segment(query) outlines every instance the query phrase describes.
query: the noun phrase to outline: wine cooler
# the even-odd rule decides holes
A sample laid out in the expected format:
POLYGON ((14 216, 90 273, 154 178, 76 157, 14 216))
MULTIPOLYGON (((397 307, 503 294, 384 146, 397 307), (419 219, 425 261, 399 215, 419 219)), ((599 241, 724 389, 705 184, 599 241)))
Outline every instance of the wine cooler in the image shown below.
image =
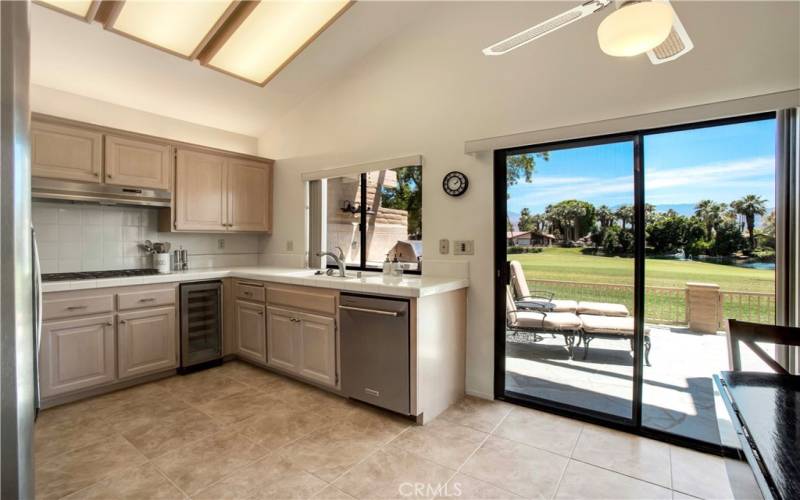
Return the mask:
POLYGON ((181 368, 185 369, 210 362, 222 361, 222 284, 219 280, 211 282, 191 283, 180 285, 181 329, 181 368))

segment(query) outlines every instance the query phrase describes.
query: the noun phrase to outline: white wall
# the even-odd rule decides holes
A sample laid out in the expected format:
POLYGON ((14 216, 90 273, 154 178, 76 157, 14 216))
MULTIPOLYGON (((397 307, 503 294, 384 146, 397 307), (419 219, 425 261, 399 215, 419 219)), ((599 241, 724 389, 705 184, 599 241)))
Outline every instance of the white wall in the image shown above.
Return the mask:
POLYGON ((257 138, 192 123, 102 101, 92 98, 37 85, 32 85, 30 95, 31 107, 32 111, 125 130, 237 152, 255 155, 258 151, 257 138))
POLYGON ((282 118, 274 129, 259 139, 259 152, 278 159, 275 178, 275 227, 272 239, 266 241, 264 262, 301 262, 304 237, 302 172, 417 153, 424 155, 423 219, 426 273, 466 259, 472 285, 468 293, 467 388, 470 393, 491 397, 493 390, 493 336, 492 165, 490 156, 470 156, 463 154, 465 140, 637 114, 797 88, 800 82, 797 3, 681 2, 676 6, 697 47, 692 53, 672 63, 653 67, 644 56, 619 60, 600 54, 594 33, 602 16, 593 16, 499 59, 483 57, 479 49, 564 9, 565 3, 522 2, 518 3, 433 3, 423 17, 367 55, 358 65, 282 118), (475 255, 467 259, 435 255, 438 239, 475 239, 475 255), (470 177, 470 190, 458 200, 445 196, 440 187, 444 173, 459 169, 470 177), (290 240, 295 251, 286 252, 290 240))

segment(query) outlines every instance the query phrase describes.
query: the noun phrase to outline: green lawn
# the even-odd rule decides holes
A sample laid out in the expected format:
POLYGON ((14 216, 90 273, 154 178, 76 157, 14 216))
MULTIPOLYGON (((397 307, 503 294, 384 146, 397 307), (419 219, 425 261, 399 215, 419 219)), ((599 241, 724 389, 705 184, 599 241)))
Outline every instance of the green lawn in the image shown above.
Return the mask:
MULTIPOLYGON (((576 300, 623 303, 633 312, 633 287, 625 288, 582 286, 576 283, 600 283, 622 285, 633 285, 633 258, 584 255, 579 248, 547 248, 540 253, 508 255, 508 259, 519 260, 523 267, 527 280, 554 280, 572 282, 577 284, 530 283, 530 287, 536 290, 552 292, 556 297, 576 300)), ((774 293, 774 272, 723 265, 698 262, 655 259, 647 258, 646 263, 646 286, 684 288, 687 282, 715 283, 726 291, 759 292, 774 293)), ((649 321, 680 324, 685 321, 685 295, 680 292, 655 293, 651 290, 645 294, 646 317, 649 321)), ((763 322, 774 322, 774 305, 765 301, 761 303, 723 303, 724 317, 763 322)))
MULTIPOLYGON (((527 279, 537 279, 618 284, 633 284, 633 258, 596 256, 582 254, 580 248, 562 248, 554 247, 544 249, 541 253, 508 255, 509 259, 518 260, 522 263, 527 279)), ((698 282, 719 284, 722 290, 756 292, 774 292, 774 271, 750 269, 726 265, 699 262, 656 259, 648 258, 646 262, 646 285, 658 287, 685 287, 686 282, 698 282)))

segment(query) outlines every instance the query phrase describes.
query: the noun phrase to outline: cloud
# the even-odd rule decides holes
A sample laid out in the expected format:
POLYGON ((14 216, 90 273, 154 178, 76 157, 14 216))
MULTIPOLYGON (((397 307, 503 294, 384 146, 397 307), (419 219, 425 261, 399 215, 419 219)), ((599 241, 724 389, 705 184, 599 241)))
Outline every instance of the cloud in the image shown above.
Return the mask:
MULTIPOLYGON (((767 177, 774 175, 774 157, 756 157, 738 161, 713 163, 687 167, 673 168, 653 168, 645 171, 645 184, 649 202, 669 199, 673 202, 682 202, 688 198, 692 203, 704 195, 704 190, 718 190, 724 187, 731 189, 766 188, 773 181, 767 177)), ((520 208, 526 206, 536 210, 549 204, 568 199, 600 200, 596 203, 617 204, 627 199, 629 203, 633 203, 633 175, 608 177, 594 176, 570 177, 540 176, 534 177, 533 184, 522 184, 512 188, 512 196, 508 206, 520 208)))

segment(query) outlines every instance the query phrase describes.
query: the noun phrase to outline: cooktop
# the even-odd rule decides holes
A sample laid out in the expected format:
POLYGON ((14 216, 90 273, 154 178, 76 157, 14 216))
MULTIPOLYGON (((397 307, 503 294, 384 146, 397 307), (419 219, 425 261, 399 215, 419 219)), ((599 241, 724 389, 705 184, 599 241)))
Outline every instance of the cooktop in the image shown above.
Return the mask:
POLYGON ((125 270, 95 271, 79 272, 53 273, 42 274, 42 282, 92 279, 116 278, 129 277, 133 277, 146 276, 158 274, 158 270, 154 269, 127 269, 125 270))

